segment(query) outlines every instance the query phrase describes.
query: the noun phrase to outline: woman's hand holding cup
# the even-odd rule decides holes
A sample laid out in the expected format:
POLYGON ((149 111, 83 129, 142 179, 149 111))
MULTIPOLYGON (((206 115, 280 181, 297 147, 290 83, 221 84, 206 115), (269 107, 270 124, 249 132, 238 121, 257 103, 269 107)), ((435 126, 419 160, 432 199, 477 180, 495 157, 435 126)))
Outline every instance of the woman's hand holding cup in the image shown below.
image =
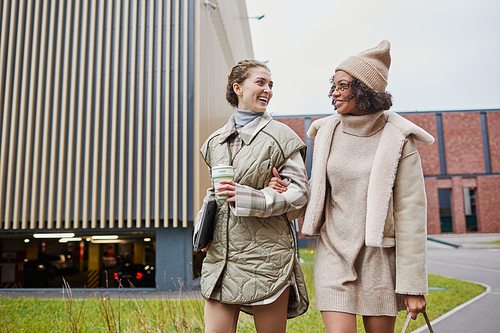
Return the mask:
POLYGON ((232 180, 224 179, 219 181, 220 186, 216 188, 217 193, 215 194, 218 196, 229 196, 226 200, 227 203, 231 202, 235 202, 236 188, 236 183, 232 180))
POLYGON ((235 197, 236 185, 233 180, 234 176, 234 171, 232 166, 226 165, 213 166, 211 170, 211 175, 216 193, 218 199, 223 200, 227 202, 235 202, 235 197))

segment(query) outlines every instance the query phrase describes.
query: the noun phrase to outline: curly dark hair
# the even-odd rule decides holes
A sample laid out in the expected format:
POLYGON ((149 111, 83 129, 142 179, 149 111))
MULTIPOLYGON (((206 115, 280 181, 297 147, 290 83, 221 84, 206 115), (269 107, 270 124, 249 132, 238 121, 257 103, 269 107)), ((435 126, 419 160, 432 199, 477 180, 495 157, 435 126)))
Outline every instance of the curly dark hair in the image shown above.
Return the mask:
POLYGON ((228 75, 226 91, 226 99, 231 106, 236 107, 238 106, 238 97, 234 91, 233 86, 234 83, 242 84, 249 76, 250 69, 258 67, 264 68, 270 72, 269 68, 263 63, 257 60, 250 59, 246 59, 238 62, 232 69, 229 75, 228 75))
MULTIPOLYGON (((374 113, 383 110, 389 110, 392 105, 392 95, 387 92, 377 92, 369 87, 364 83, 357 78, 353 78, 353 79, 350 83, 352 93, 348 96, 348 100, 356 99, 355 107, 360 110, 367 114, 374 113)), ((329 92, 329 97, 332 98, 332 105, 336 106, 332 96, 334 89, 334 74, 330 80, 332 86, 329 92)))

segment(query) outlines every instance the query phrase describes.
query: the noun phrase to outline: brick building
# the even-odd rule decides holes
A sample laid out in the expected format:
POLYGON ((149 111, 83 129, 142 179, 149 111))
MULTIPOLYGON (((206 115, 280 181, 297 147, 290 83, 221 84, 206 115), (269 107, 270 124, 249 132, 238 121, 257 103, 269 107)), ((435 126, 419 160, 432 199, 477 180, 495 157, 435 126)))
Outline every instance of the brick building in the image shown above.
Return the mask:
MULTIPOLYGON (((402 116, 423 128, 436 138, 434 145, 416 144, 421 156, 425 180, 428 203, 428 234, 477 232, 486 233, 500 233, 500 110, 471 110, 469 111, 420 112, 401 113, 402 116)), ((290 126, 304 139, 308 147, 306 164, 310 174, 313 149, 313 140, 306 137, 305 133, 313 121, 327 115, 307 115, 305 116, 277 116, 276 119, 290 126)), ((307 245, 307 241, 302 241, 302 245, 307 245)))

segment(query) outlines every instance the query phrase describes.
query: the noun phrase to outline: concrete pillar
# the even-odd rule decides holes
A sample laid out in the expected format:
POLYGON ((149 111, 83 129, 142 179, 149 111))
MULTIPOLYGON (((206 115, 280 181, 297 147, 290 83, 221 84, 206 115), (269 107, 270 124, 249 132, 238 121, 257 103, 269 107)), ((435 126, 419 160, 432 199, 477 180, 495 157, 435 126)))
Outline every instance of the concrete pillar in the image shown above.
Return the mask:
POLYGON ((439 203, 438 192, 438 183, 437 178, 425 178, 425 185, 427 200, 427 230, 428 234, 441 234, 440 219, 439 203))
POLYGON ((79 253, 78 257, 79 261, 79 271, 82 272, 84 271, 84 262, 85 244, 86 240, 81 240, 79 244, 79 253))
POLYGON ((26 259, 30 260, 34 260, 38 259, 38 246, 37 242, 32 241, 26 244, 26 259))
POLYGON ((90 243, 88 253, 88 261, 87 284, 87 288, 98 288, 100 283, 101 257, 100 245, 96 244, 90 243))
POLYGON ((145 251, 145 247, 143 243, 136 243, 138 242, 134 243, 134 250, 133 263, 136 264, 145 264, 146 260, 145 251))
POLYGON ((170 227, 166 228, 160 228, 156 230, 156 278, 159 289, 163 291, 176 291, 180 288, 188 290, 192 290, 193 286, 192 262, 193 258, 192 247, 192 242, 193 226, 186 228, 181 227, 175 228, 170 227))
POLYGON ((464 210, 463 189, 462 181, 462 177, 452 177, 452 213, 453 229, 453 233, 461 234, 466 233, 466 223, 464 210))

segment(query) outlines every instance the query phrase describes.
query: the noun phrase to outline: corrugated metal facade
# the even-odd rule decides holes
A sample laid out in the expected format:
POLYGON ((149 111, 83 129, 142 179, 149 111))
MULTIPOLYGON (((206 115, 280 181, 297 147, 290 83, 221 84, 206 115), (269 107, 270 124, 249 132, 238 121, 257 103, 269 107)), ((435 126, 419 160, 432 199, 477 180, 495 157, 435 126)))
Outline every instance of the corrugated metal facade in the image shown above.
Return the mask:
POLYGON ((2 0, 0 5, 0 214, 3 229, 153 228, 187 226, 193 217, 209 184, 206 168, 197 151, 209 133, 224 123, 233 110, 224 101, 226 75, 236 61, 253 56, 244 0, 211 2, 216 8, 200 0, 112 1, 44 1, 2 0))
POLYGON ((241 0, 234 1, 230 0, 223 1, 209 1, 217 6, 217 9, 205 4, 201 1, 198 24, 196 61, 195 84, 195 109, 196 119, 195 123, 198 130, 194 136, 196 148, 195 155, 195 168, 196 172, 195 183, 195 210, 199 209, 206 190, 210 185, 210 180, 206 165, 198 151, 205 140, 212 132, 225 124, 234 110, 225 100, 225 96, 227 76, 234 65, 240 60, 247 58, 253 58, 253 50, 252 46, 245 1, 241 0))

